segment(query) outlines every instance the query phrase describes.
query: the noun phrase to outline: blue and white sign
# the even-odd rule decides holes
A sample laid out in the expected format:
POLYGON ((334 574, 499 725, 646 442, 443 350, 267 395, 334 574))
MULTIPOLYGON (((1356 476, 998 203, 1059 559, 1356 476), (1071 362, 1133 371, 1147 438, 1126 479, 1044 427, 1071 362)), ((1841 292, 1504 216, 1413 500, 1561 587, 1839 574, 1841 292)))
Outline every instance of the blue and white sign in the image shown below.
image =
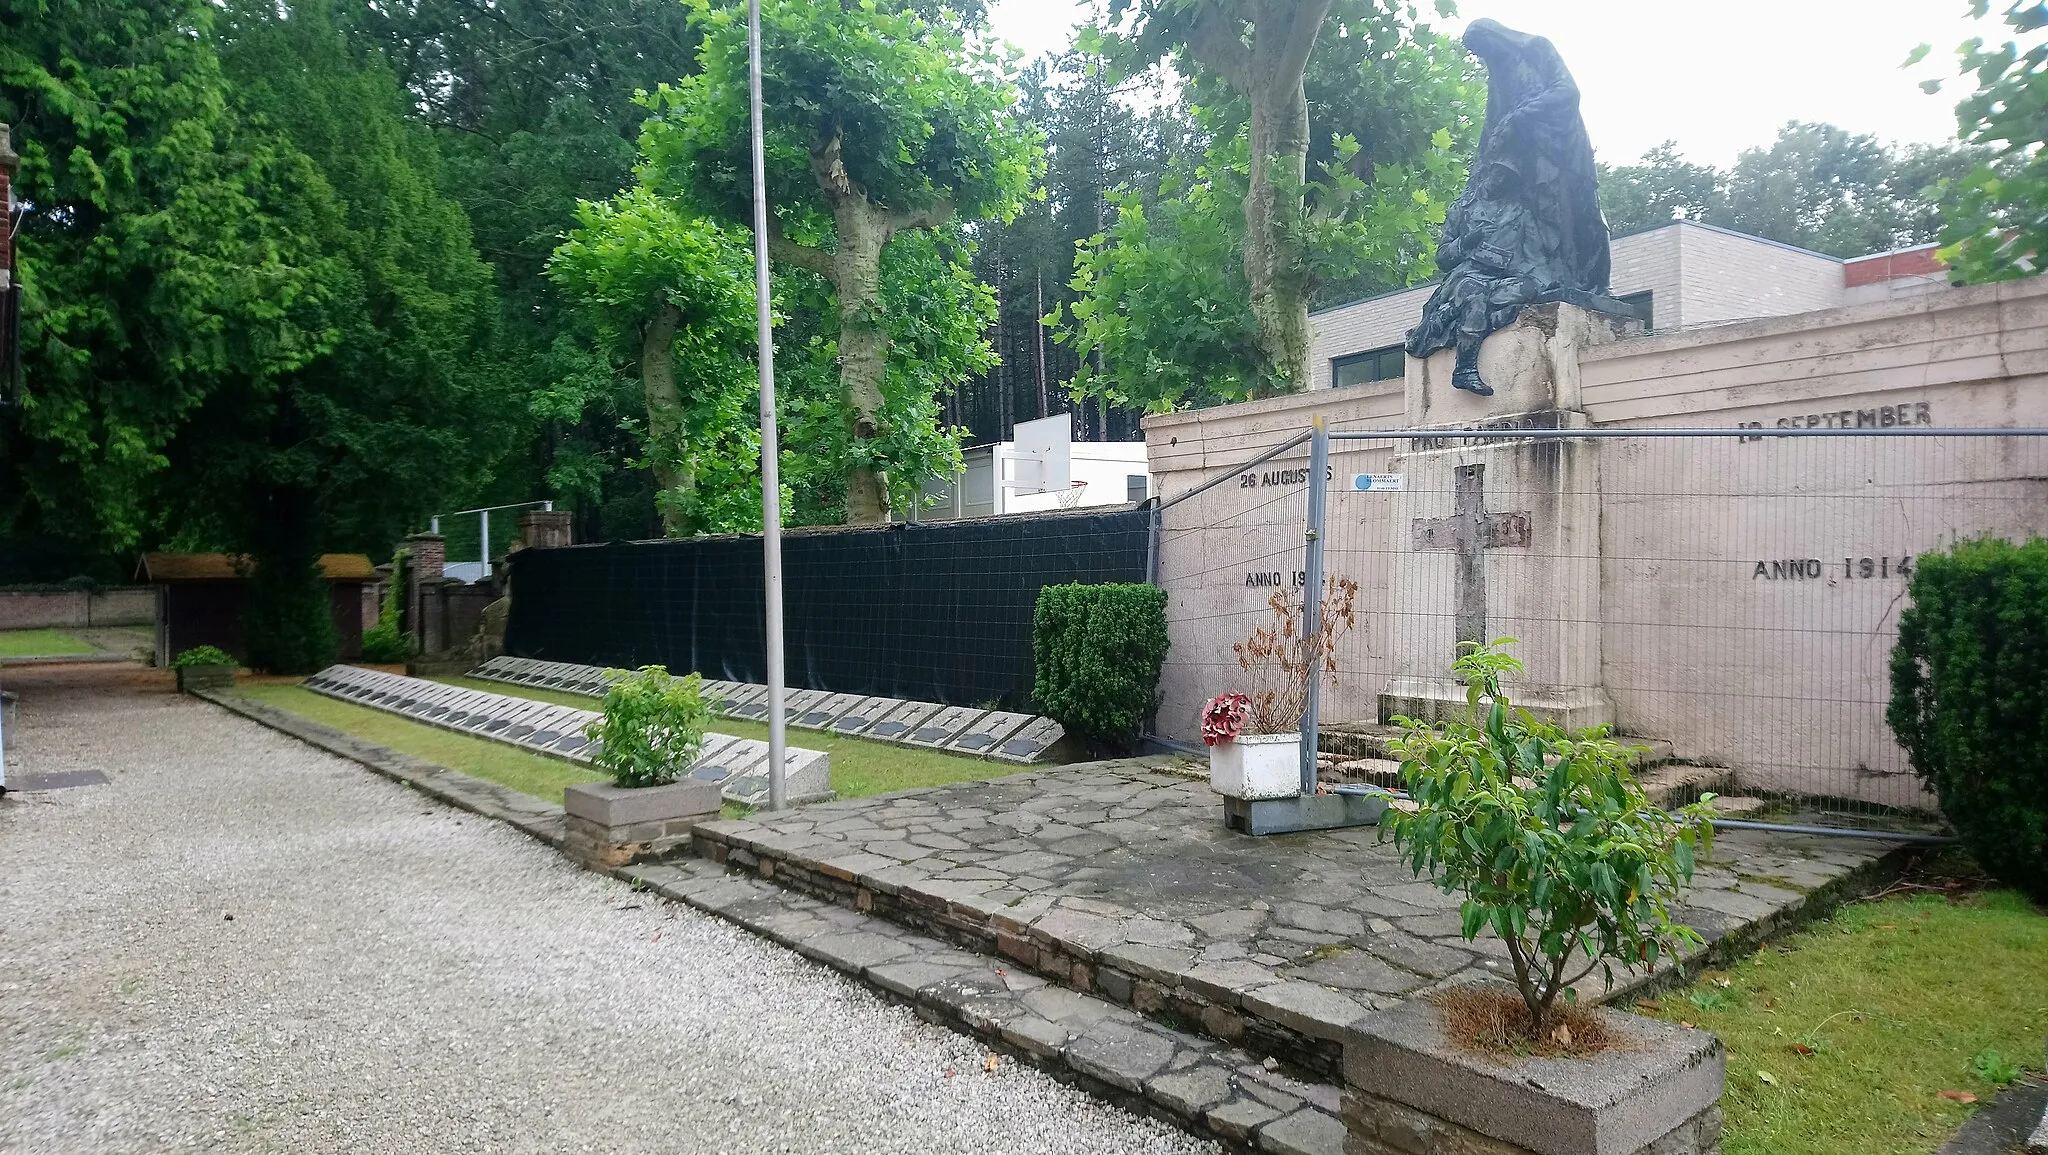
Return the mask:
POLYGON ((1405 474, 1359 474, 1352 477, 1352 489, 1360 491, 1399 491, 1405 489, 1405 474))

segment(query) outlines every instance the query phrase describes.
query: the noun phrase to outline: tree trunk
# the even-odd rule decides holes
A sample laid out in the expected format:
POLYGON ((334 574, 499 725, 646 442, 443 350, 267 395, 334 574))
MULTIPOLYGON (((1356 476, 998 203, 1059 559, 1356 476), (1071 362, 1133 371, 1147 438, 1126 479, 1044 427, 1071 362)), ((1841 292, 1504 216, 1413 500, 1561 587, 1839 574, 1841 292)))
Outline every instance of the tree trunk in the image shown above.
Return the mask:
POLYGON ((685 504, 694 486, 694 473, 682 451, 687 427, 673 372, 674 344, 681 321, 681 312, 673 303, 663 302, 657 314, 644 325, 640 359, 647 418, 647 453, 657 488, 656 503, 666 537, 687 537, 691 527, 685 504))
MULTIPOLYGON (((865 456, 863 443, 879 437, 879 416, 884 405, 883 388, 888 338, 881 320, 882 307, 879 265, 881 250, 887 239, 887 215, 860 197, 846 196, 834 206, 838 247, 832 259, 840 314, 839 355, 842 385, 849 408, 856 458, 865 456)), ((885 473, 858 460, 848 466, 846 508, 848 525, 871 525, 887 523, 890 505, 885 473)))
POLYGON ((1305 177, 1308 126, 1307 105, 1299 72, 1288 81, 1284 77, 1256 81, 1251 94, 1250 139, 1251 172, 1244 210, 1246 228, 1244 262, 1260 347, 1279 378, 1278 391, 1300 390, 1308 385, 1309 338, 1307 288, 1303 255, 1287 235, 1303 208, 1299 195, 1287 196, 1275 178, 1297 189, 1305 177))

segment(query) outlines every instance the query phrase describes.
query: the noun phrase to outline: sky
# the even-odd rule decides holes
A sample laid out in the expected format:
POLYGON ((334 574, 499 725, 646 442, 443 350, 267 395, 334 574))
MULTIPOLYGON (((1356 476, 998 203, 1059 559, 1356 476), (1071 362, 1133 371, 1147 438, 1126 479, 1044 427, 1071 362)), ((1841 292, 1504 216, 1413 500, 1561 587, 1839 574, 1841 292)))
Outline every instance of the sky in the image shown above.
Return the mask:
MULTIPOLYGON (((1725 167, 1745 148, 1768 144, 1789 119, 1829 122, 1894 143, 1952 140, 1956 133, 1953 105, 1975 85, 1952 80, 1938 96, 1921 92, 1920 80, 1955 76, 1954 47, 1971 36, 2009 40, 1995 18, 1972 22, 1961 0, 1462 0, 1458 17, 1440 23, 1453 34, 1479 16, 1552 39, 1581 87, 1583 115, 1600 160, 1625 164, 1669 138, 1689 160, 1725 167), (1924 42, 1935 48, 1926 61, 1908 72, 1900 67, 1913 47, 1924 42)), ((995 32, 1031 55, 1061 49, 1088 9, 1069 0, 994 0, 990 15, 995 32)))

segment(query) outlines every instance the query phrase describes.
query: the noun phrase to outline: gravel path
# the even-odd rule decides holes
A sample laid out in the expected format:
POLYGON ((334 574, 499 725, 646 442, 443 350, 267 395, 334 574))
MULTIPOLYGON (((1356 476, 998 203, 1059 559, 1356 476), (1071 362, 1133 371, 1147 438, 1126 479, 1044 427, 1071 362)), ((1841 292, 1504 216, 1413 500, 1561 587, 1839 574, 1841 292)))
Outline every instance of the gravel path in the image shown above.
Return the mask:
POLYGON ((135 675, 53 673, 9 680, 24 697, 10 768, 43 772, 101 769, 112 783, 0 800, 0 1151, 579 1152, 1028 1153, 1214 1152, 1216 1148, 1092 1100, 1006 1058, 993 1076, 973 1043, 885 1004, 849 980, 731 927, 571 867, 556 854, 495 823, 459 813, 220 710, 144 686, 135 675))

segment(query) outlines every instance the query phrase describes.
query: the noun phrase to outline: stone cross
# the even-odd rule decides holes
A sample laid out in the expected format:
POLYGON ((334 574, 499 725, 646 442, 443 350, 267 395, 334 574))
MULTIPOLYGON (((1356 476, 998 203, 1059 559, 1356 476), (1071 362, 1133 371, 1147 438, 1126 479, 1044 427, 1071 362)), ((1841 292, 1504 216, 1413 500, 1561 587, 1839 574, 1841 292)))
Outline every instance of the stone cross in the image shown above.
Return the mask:
POLYGON ((1412 524, 1413 548, 1419 551, 1453 551, 1456 555, 1456 601, 1457 641, 1486 643, 1486 579, 1484 550, 1503 547, 1527 547, 1531 541, 1530 514, 1526 511, 1489 514, 1484 511, 1484 464, 1474 464, 1455 467, 1455 503, 1453 516, 1435 519, 1415 518, 1412 524))

